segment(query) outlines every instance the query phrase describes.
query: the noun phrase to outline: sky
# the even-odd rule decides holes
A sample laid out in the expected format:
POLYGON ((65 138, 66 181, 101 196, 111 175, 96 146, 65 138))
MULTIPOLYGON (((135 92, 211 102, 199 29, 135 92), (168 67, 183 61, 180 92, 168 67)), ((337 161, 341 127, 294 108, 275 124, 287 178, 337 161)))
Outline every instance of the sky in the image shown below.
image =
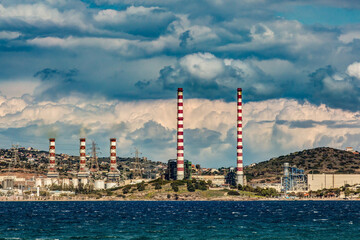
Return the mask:
POLYGON ((247 165, 305 149, 323 146, 345 149, 349 145, 360 151, 360 2, 349 0, 271 0, 180 0, 97 0, 93 1, 65 0, 0 0, 0 148, 9 148, 13 144, 47 150, 49 137, 56 137, 56 152, 78 155, 79 137, 86 137, 89 150, 92 140, 96 141, 100 149, 100 156, 109 156, 109 138, 117 137, 117 156, 128 157, 134 156, 135 146, 145 158, 165 162, 176 157, 176 94, 179 87, 184 89, 185 158, 205 167, 236 166, 236 88, 243 88, 243 116, 244 164, 247 165))

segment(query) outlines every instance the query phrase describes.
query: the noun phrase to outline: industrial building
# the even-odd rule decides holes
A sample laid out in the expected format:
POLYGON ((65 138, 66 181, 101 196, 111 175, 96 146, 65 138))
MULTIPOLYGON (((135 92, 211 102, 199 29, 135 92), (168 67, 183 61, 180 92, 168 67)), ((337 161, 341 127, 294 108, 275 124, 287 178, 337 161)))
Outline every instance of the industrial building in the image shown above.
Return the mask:
POLYGON ((308 190, 315 191, 323 189, 338 188, 342 187, 348 184, 353 185, 360 184, 360 174, 328 174, 325 173, 321 174, 308 174, 307 176, 307 180, 308 190))
MULTIPOLYGON (((170 159, 168 162, 168 167, 165 174, 165 179, 168 180, 179 180, 177 177, 177 160, 173 159, 170 159)), ((184 178, 182 179, 191 179, 192 177, 192 162, 187 160, 184 160, 184 178)))
POLYGON ((296 166, 290 166, 289 163, 284 163, 284 174, 281 180, 282 191, 286 193, 288 192, 307 191, 307 181, 305 173, 304 175, 304 170, 296 168, 296 166))

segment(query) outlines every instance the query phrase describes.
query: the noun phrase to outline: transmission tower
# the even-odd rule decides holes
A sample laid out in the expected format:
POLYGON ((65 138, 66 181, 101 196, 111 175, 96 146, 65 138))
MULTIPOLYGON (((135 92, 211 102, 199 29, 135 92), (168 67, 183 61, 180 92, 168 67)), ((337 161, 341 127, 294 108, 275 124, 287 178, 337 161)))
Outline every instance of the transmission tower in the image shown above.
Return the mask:
POLYGON ((13 163, 13 171, 16 167, 16 164, 20 162, 18 154, 18 150, 19 146, 18 144, 12 144, 13 157, 12 160, 9 164, 9 172, 11 168, 11 163, 12 161, 13 163))
POLYGON ((99 171, 99 167, 98 160, 97 150, 99 150, 99 148, 98 148, 96 143, 93 139, 92 143, 91 152, 91 161, 90 163, 91 167, 90 165, 91 172, 97 172, 99 171))
POLYGON ((136 179, 136 177, 137 177, 141 178, 142 176, 140 166, 139 154, 142 154, 137 150, 139 149, 135 148, 135 174, 134 174, 136 179))

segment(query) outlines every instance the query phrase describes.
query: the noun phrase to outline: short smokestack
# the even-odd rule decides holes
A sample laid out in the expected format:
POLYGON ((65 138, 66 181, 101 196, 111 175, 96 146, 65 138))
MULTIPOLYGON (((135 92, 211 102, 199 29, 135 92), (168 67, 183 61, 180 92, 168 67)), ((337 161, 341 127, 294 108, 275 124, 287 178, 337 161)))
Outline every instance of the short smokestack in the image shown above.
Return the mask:
POLYGON ((58 177, 59 174, 58 173, 56 170, 56 165, 55 148, 55 138, 50 138, 49 141, 49 165, 48 172, 47 176, 50 177, 58 177))
POLYGON ((80 138, 80 167, 78 175, 78 177, 87 177, 89 176, 89 172, 86 166, 86 139, 84 138, 80 138))
POLYGON ((183 180, 184 178, 184 150, 183 123, 184 120, 183 115, 183 90, 182 88, 178 88, 177 103, 177 180, 183 180))
POLYGON ((244 184, 243 163, 243 150, 242 131, 242 88, 238 88, 237 91, 237 166, 236 170, 237 176, 237 184, 245 185, 244 184))
POLYGON ((110 138, 110 170, 108 174, 109 177, 111 178, 115 178, 119 177, 119 172, 117 168, 116 157, 116 138, 110 138))

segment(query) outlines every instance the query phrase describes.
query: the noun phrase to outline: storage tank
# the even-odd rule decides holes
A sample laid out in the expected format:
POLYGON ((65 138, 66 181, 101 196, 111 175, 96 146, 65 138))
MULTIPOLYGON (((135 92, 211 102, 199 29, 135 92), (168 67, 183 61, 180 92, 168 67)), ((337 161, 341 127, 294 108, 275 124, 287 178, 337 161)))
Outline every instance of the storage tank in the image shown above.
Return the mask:
POLYGON ((106 189, 108 189, 117 187, 117 183, 113 182, 109 182, 107 183, 106 184, 106 189))
POLYGON ((45 178, 44 181, 44 186, 51 186, 52 184, 52 179, 50 178, 45 178))
POLYGON ((79 180, 77 178, 73 178, 72 181, 73 187, 77 188, 79 184, 79 180))
POLYGON ((43 187, 43 183, 42 178, 36 178, 35 183, 35 187, 43 187))
POLYGON ((94 185, 94 189, 96 190, 100 190, 105 189, 105 181, 103 180, 96 180, 94 185))
POLYGON ((87 184, 88 184, 88 179, 86 178, 80 178, 81 185, 82 183, 83 185, 83 186, 87 184))
POLYGON ((63 180, 62 178, 62 185, 65 186, 69 186, 70 184, 70 180, 68 178, 64 178, 63 180))

